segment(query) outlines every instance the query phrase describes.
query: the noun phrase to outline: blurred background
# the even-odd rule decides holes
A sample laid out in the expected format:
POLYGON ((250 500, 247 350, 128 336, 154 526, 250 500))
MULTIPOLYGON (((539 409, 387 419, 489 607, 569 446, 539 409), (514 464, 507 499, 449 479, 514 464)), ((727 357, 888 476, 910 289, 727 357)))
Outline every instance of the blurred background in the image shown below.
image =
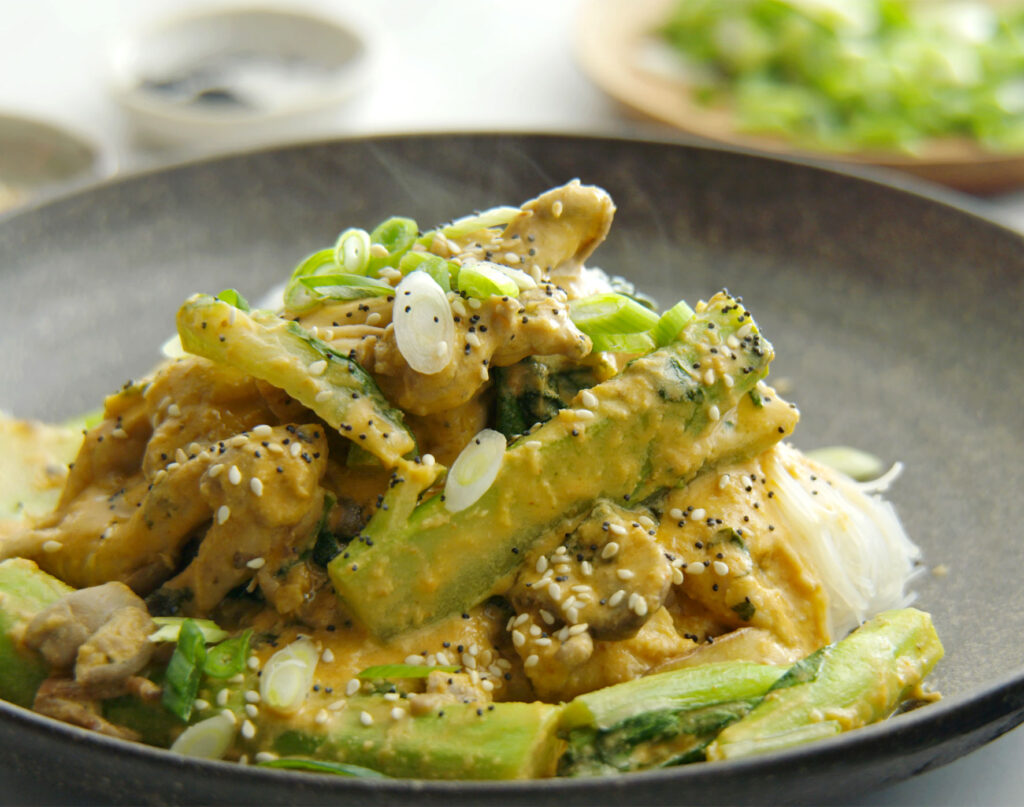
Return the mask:
POLYGON ((674 138, 691 136, 853 164, 881 165, 985 196, 995 216, 1024 228, 1024 17, 1019 0, 921 2, 922 14, 907 0, 524 0, 512 4, 475 0, 265 0, 255 3, 202 0, 0 0, 0 208, 7 208, 68 181, 81 181, 232 149, 317 137, 447 130, 574 131, 674 138))
MULTIPOLYGON (((617 134, 671 139, 696 137, 879 170, 896 179, 912 175, 968 192, 997 219, 1024 231, 1024 15, 1018 2, 923 2, 920 14, 904 0, 520 0, 514 3, 468 0, 263 0, 253 4, 184 0, 0 0, 0 212, 75 185, 205 155, 297 139, 456 130, 617 134)), ((1018 804, 1024 788, 1024 735, 1018 730, 962 761, 848 804, 1018 804)))

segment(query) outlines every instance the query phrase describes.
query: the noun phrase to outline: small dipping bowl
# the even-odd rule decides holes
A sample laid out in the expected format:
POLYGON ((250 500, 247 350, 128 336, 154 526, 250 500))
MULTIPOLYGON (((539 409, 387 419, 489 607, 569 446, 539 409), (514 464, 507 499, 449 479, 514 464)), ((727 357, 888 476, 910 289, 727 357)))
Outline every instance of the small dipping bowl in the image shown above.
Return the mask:
POLYGON ((99 149, 83 137, 50 123, 9 113, 0 112, 0 215, 38 196, 45 195, 67 186, 92 180, 105 173, 99 149))
POLYGON ((344 23, 301 11, 267 8, 232 8, 194 13, 164 21, 121 42, 114 50, 111 66, 113 91, 141 145, 155 147, 191 146, 201 149, 250 144, 313 133, 337 118, 338 108, 364 81, 369 63, 366 39, 344 23))

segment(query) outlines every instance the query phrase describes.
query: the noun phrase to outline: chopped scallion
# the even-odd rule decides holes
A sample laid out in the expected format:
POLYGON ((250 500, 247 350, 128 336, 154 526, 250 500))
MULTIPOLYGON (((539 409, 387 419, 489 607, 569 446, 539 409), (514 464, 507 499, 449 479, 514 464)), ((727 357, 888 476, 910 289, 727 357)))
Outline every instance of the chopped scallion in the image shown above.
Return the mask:
POLYGON ((649 352, 655 348, 655 343, 649 333, 603 333, 591 335, 594 352, 607 352, 632 354, 649 352))
POLYGON ((311 639, 301 638, 291 643, 274 654, 263 667, 260 679, 260 693, 263 704, 273 710, 283 713, 293 713, 303 706, 310 690, 320 654, 311 639))
POLYGON ((424 271, 433 278, 444 291, 450 291, 452 278, 458 276, 459 266, 455 263, 428 252, 409 251, 400 260, 398 267, 403 274, 408 274, 417 269, 424 271))
POLYGON ((191 619, 185 619, 181 624, 176 648, 168 664, 163 685, 162 702, 165 708, 185 722, 189 720, 202 677, 204 664, 206 657, 206 640, 200 627, 191 619))
POLYGON ((374 665, 357 673, 356 677, 363 680, 418 678, 425 678, 435 671, 451 673, 458 672, 460 667, 450 665, 422 665, 400 664, 374 665))
POLYGON ((298 279, 300 283, 326 299, 357 299, 373 296, 384 296, 393 294, 394 288, 386 281, 357 274, 345 273, 333 273, 331 274, 319 274, 298 279))
POLYGON ((227 303, 243 311, 247 312, 251 311, 248 301, 236 290, 231 287, 220 292, 215 298, 227 303))
POLYGON ((492 263, 484 261, 468 261, 463 263, 460 269, 457 283, 459 291, 473 298, 484 299, 495 296, 503 296, 518 297, 520 289, 515 280, 492 263))
POLYGON ((385 266, 397 267, 401 258, 414 244, 418 235, 418 225, 413 219, 398 217, 392 217, 379 224, 370 234, 372 244, 382 247, 386 250, 386 255, 376 256, 371 245, 369 264, 366 272, 372 276, 376 276, 381 268, 385 266))
POLYGON ((615 293, 602 293, 570 302, 570 315, 573 322, 578 328, 592 338, 598 335, 609 335, 632 334, 651 330, 658 324, 659 318, 657 314, 629 297, 615 293))
POLYGON ((386 775, 372 769, 352 764, 296 757, 285 757, 279 759, 266 761, 258 763, 260 767, 293 770, 301 770, 345 776, 363 778, 388 778, 386 775))
POLYGON ((243 671, 248 657, 251 639, 253 631, 249 628, 241 635, 224 641, 208 649, 203 667, 205 674, 215 678, 228 678, 243 671))
POLYGON ((505 436, 499 432, 489 429, 485 429, 480 432, 465 446, 452 465, 445 482, 444 505, 449 512, 458 512, 474 504, 492 485, 503 463, 507 445, 505 436))
POLYGON ((685 301, 680 301, 662 314, 652 332, 652 336, 657 346, 664 346, 674 341, 682 329, 694 316, 694 312, 685 301))
POLYGON ((348 228, 339 235, 334 248, 334 262, 347 273, 360 274, 365 274, 370 263, 371 236, 365 230, 358 228, 348 228))
MULTIPOLYGON (((181 617, 166 617, 159 616, 153 617, 153 621, 159 629, 149 636, 149 640, 154 643, 178 641, 180 629, 187 618, 181 617)), ((220 628, 213 620, 192 618, 190 621, 201 631, 207 643, 216 643, 228 638, 229 633, 220 628)))
POLYGON ((395 300, 392 318, 396 343, 399 351, 413 370, 428 375, 440 372, 451 362, 454 354, 455 331, 452 311, 444 291, 430 275, 421 270, 415 270, 405 277, 395 289, 395 300))

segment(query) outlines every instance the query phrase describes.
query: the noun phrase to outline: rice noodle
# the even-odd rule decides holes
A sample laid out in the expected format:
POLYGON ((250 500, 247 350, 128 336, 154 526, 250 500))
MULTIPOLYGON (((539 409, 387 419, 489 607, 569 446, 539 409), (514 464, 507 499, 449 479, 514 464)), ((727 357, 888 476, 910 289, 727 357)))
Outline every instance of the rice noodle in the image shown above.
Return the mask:
MULTIPOLYGON (((829 603, 828 619, 831 636, 839 638, 879 611, 904 606, 914 600, 905 587, 914 574, 920 550, 906 534, 892 505, 872 492, 881 488, 875 483, 861 484, 809 459, 788 445, 780 444, 762 458, 764 470, 776 491, 778 510, 794 548, 811 566, 821 580, 829 603)), ((895 467, 886 477, 885 486, 900 472, 895 467)))

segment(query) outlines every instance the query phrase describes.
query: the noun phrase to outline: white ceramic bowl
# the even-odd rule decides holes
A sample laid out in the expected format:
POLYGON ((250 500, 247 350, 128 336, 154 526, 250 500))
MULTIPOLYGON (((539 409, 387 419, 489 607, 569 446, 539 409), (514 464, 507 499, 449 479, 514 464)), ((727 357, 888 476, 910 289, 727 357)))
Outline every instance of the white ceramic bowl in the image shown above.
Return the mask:
POLYGON ((340 21, 298 10, 255 7, 206 10, 165 20, 118 43, 111 58, 112 90, 141 144, 152 146, 189 146, 207 148, 250 144, 318 132, 339 115, 339 108, 366 79, 370 55, 365 37, 340 21))

